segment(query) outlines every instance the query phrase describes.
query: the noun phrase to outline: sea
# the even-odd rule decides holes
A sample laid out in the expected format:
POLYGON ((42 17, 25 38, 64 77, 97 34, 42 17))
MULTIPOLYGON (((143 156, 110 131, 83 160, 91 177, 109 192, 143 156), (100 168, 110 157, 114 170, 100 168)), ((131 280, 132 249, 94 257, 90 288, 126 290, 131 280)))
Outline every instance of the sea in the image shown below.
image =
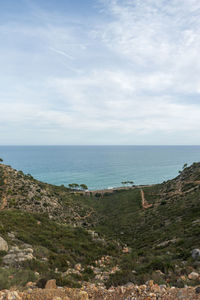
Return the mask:
POLYGON ((46 182, 51 184, 68 186, 71 183, 86 184, 90 190, 104 189, 122 186, 122 181, 133 181, 135 185, 142 184, 151 184, 160 183, 169 179, 176 177, 186 162, 189 165, 200 160, 200 146, 0 146, 0 156, 4 161, 5 164, 10 165, 17 170, 21 170, 26 174, 30 174, 40 181, 46 182))

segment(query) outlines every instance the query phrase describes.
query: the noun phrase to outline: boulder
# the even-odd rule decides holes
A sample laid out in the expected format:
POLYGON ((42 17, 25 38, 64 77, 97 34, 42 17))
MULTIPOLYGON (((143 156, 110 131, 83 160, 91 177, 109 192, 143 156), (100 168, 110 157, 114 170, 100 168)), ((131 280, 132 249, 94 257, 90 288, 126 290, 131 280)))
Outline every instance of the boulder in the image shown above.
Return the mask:
POLYGON ((50 280, 48 280, 45 286, 45 289, 56 289, 57 288, 56 284, 56 280, 54 279, 50 280))
POLYGON ((196 260, 200 259, 200 249, 193 249, 192 252, 192 258, 196 260))
POLYGON ((1 237, 0 238, 0 251, 6 251, 7 253, 8 249, 8 245, 6 241, 1 237))
POLYGON ((199 274, 195 272, 191 272, 188 276, 189 279, 192 280, 198 280, 199 278, 199 274))

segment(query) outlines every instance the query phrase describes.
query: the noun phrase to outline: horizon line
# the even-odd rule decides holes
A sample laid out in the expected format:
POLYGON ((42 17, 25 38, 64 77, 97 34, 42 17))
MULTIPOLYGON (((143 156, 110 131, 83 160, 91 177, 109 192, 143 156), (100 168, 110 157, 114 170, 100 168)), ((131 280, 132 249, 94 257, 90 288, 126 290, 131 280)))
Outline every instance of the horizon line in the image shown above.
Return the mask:
POLYGON ((195 147, 199 147, 200 145, 200 144, 22 144, 18 145, 12 144, 3 144, 5 145, 0 145, 0 147, 68 147, 66 146, 73 147, 87 147, 104 146, 102 147, 109 146, 133 146, 137 147, 144 146, 160 146, 158 147, 174 146, 179 147, 177 146, 191 147, 191 146, 195 147))

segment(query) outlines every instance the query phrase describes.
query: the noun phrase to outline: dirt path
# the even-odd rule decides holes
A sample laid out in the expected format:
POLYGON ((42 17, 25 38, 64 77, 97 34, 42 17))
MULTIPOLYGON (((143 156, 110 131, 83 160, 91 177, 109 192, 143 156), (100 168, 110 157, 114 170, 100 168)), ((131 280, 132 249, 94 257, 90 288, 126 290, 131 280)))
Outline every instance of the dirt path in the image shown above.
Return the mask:
POLYGON ((74 218, 77 220, 84 220, 90 217, 94 212, 93 208, 88 214, 82 217, 78 215, 78 216, 74 218))
POLYGON ((145 198, 144 193, 144 192, 141 188, 141 192, 142 206, 145 210, 146 209, 153 206, 151 205, 153 204, 148 204, 148 203, 145 198))

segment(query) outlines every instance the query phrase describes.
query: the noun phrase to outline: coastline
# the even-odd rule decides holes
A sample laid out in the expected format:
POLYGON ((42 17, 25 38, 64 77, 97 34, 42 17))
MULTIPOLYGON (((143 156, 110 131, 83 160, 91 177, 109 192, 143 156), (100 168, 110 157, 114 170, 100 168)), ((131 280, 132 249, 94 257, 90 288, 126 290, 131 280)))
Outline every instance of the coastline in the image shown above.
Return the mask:
POLYGON ((74 190, 71 192, 76 194, 76 193, 80 194, 89 195, 87 196, 98 194, 104 195, 106 193, 110 193, 108 194, 112 193, 125 190, 129 190, 140 189, 148 187, 151 187, 155 185, 156 184, 150 184, 148 185, 136 185, 128 187, 117 187, 104 189, 92 190, 80 191, 82 190, 74 190))

